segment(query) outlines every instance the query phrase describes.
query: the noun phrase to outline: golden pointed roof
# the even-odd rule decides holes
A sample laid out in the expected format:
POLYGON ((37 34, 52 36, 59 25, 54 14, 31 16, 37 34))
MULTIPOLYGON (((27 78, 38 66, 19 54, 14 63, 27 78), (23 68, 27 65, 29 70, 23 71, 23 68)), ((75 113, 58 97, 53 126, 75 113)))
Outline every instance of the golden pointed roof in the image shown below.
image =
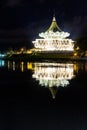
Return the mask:
POLYGON ((56 38, 64 39, 70 35, 70 33, 62 31, 59 27, 56 21, 55 15, 54 14, 52 22, 49 28, 47 28, 49 29, 44 32, 40 33, 39 32, 39 36, 45 39, 47 38, 52 39, 52 38, 56 39, 54 38, 58 39, 56 38))
POLYGON ((56 21, 55 15, 54 14, 52 22, 48 30, 46 31, 53 31, 53 32, 57 31, 61 32, 62 31, 59 27, 56 21))

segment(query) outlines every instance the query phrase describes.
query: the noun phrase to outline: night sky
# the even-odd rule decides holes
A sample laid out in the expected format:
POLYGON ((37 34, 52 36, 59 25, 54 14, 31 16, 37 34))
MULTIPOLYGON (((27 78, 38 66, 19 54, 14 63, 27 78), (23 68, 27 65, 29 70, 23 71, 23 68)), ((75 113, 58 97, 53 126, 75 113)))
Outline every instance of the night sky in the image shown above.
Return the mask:
POLYGON ((74 39, 78 37, 79 36, 86 35, 87 33, 87 0, 51 0, 53 1, 47 0, 5 0, 1 0, 0 3, 0 51, 3 50, 5 50, 12 47, 13 48, 17 48, 25 46, 26 47, 31 48, 32 46, 32 40, 34 40, 38 37, 38 33, 39 33, 46 30, 50 25, 53 16, 54 10, 55 8, 55 13, 57 22, 60 28, 64 31, 71 33, 71 38, 74 39))

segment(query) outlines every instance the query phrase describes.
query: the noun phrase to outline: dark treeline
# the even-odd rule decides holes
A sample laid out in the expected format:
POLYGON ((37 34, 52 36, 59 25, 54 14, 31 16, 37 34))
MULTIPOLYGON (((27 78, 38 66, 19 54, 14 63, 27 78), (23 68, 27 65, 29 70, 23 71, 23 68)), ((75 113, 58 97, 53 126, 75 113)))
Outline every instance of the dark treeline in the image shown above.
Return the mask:
POLYGON ((82 36, 78 37, 75 41, 76 41, 76 46, 80 46, 78 47, 83 51, 87 51, 87 34, 86 36, 82 36))

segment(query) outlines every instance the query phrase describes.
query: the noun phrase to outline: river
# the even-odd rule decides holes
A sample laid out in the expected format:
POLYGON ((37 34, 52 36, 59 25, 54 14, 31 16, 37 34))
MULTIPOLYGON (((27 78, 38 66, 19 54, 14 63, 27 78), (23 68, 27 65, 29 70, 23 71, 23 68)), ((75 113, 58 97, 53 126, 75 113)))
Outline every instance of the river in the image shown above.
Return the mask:
POLYGON ((0 60, 0 130, 35 130, 86 130, 87 128, 87 62, 73 62, 69 61, 65 62, 59 61, 54 61, 32 62, 24 62, 8 61, 0 60))

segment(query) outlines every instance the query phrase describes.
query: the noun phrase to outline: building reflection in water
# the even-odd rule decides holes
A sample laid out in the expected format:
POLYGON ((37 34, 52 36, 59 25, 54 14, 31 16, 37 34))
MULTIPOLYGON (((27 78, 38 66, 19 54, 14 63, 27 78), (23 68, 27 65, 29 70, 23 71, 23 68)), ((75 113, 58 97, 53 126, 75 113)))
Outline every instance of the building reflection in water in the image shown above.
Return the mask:
POLYGON ((48 87, 51 92, 53 98, 55 98, 56 92, 57 92, 57 88, 61 86, 62 87, 67 87, 65 86, 69 85, 69 80, 71 80, 75 75, 74 68, 74 64, 70 63, 71 64, 67 63, 34 63, 34 70, 33 68, 34 72, 32 76, 34 78, 40 82, 38 83, 42 86, 48 87))
POLYGON ((49 89, 51 93, 53 98, 55 98, 56 92, 57 94, 58 87, 64 87, 68 86, 71 79, 78 73, 79 67, 77 63, 57 63, 41 62, 42 63, 38 62, 32 62, 34 63, 30 62, 9 62, 8 60, 8 69, 12 69, 13 71, 20 70, 22 72, 30 70, 33 72, 32 77, 33 78, 37 80, 35 81, 38 81, 40 86, 43 86, 49 88, 49 89))

